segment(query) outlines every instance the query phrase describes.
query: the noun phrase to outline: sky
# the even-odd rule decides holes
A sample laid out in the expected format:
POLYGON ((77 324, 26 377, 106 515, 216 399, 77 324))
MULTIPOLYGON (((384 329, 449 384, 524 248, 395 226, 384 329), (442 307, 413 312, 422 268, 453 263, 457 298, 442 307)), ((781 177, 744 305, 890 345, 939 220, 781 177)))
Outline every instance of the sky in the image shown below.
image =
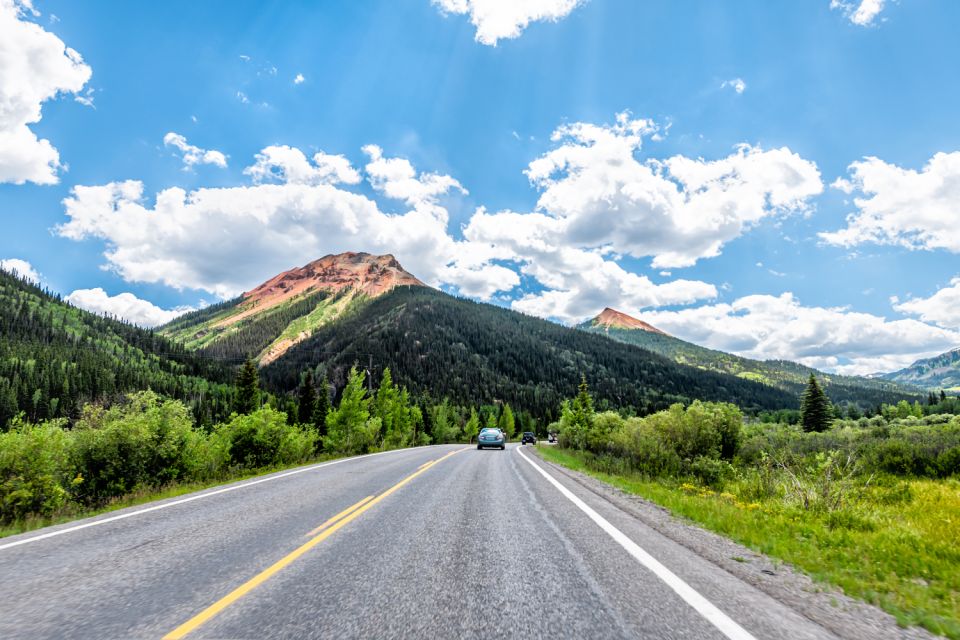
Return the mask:
POLYGON ((889 371, 960 346, 960 48, 955 32, 960 6, 951 0, 812 0, 808 2, 628 0, 365 0, 361 2, 263 1, 126 3, 63 0, 0 0, 0 267, 27 275, 81 307, 155 327, 184 311, 233 297, 284 270, 342 251, 392 252, 411 273, 446 291, 573 325, 611 306, 699 344, 751 357, 791 359, 832 372, 861 374, 889 371))

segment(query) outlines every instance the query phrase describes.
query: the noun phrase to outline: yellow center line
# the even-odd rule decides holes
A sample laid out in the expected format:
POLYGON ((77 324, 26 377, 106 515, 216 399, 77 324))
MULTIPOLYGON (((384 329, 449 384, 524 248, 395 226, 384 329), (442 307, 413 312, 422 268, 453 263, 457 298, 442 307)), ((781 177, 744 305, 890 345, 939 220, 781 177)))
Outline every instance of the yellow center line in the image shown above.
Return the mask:
POLYGON ((163 640, 180 640, 197 629, 238 600, 266 581, 341 528, 439 462, 466 449, 459 449, 423 465, 416 471, 371 500, 348 509, 352 513, 340 514, 341 517, 324 529, 317 535, 201 612, 185 622, 163 637, 163 640))
POLYGON ((307 533, 304 537, 311 537, 335 523, 348 515, 374 498, 374 496, 368 496, 329 519, 319 526, 307 533))

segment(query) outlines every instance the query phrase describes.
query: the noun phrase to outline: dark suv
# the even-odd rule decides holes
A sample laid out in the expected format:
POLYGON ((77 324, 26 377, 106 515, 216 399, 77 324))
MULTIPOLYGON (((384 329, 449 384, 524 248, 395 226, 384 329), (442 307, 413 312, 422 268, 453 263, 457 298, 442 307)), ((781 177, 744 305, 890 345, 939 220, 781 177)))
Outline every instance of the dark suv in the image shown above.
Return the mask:
POLYGON ((536 444, 537 440, 535 434, 532 432, 524 432, 522 436, 521 444, 524 445, 529 443, 532 444, 536 444))

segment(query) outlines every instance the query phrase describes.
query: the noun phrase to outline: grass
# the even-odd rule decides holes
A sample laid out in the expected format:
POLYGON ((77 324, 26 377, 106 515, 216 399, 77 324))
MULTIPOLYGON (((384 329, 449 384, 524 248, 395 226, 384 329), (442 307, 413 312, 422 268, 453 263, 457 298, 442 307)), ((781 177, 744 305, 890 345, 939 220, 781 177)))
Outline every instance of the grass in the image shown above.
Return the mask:
POLYGON ((61 524, 151 502, 177 497, 182 495, 285 470, 325 462, 341 456, 321 456, 311 461, 241 472, 224 477, 203 482, 175 483, 160 487, 146 487, 115 499, 102 506, 95 508, 86 508, 76 503, 71 502, 55 515, 48 517, 32 517, 0 526, 0 538, 28 532, 42 528, 61 524))
POLYGON ((588 467, 585 458, 574 452, 553 447, 538 448, 545 459, 588 474, 632 494, 636 494, 669 509, 674 513, 772 558, 789 563, 811 576, 815 580, 841 589, 847 594, 879 606, 896 617, 901 625, 920 625, 935 633, 960 640, 960 484, 959 480, 889 480, 858 492, 842 509, 829 513, 800 510, 776 496, 759 501, 740 500, 737 482, 729 483, 721 493, 672 479, 649 479, 638 475, 602 473, 588 467))

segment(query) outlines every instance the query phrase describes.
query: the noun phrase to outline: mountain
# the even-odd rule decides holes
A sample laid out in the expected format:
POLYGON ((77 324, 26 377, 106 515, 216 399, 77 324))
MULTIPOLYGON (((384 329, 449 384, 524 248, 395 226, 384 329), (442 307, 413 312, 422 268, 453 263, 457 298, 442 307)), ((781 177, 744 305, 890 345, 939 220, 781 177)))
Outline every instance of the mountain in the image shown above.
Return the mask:
POLYGON ((399 286, 426 286, 417 278, 403 269, 392 255, 374 256, 370 254, 353 252, 323 257, 304 266, 281 273, 234 300, 181 316, 161 329, 163 334, 193 349, 204 349, 210 356, 232 361, 253 357, 263 366, 279 358, 293 346, 308 338, 315 329, 340 317, 365 301, 373 299, 399 286))
POLYGON ((665 336, 670 336, 667 333, 643 321, 608 307, 592 320, 592 326, 602 328, 606 330, 613 329, 638 330, 665 336))
POLYGON ((191 353, 181 345, 147 330, 111 318, 103 317, 78 309, 31 282, 0 270, 0 431, 20 411, 29 419, 76 418, 83 403, 91 401, 110 401, 126 392, 150 388, 160 393, 183 400, 193 408, 196 417, 207 424, 228 414, 232 398, 232 370, 191 353))
POLYGON ((863 408, 872 408, 883 402, 895 402, 901 399, 918 399, 920 390, 897 383, 914 384, 911 380, 884 380, 829 374, 790 361, 776 360, 758 361, 707 348, 673 337, 641 320, 607 307, 598 316, 577 326, 581 331, 604 335, 619 342, 644 348, 659 354, 675 362, 704 370, 728 374, 781 389, 793 395, 800 394, 812 373, 822 380, 828 393, 833 401, 840 404, 854 403, 863 408))
POLYGON ((879 375, 884 379, 899 383, 915 385, 928 390, 941 390, 960 392, 960 347, 940 355, 926 359, 918 360, 908 367, 899 371, 879 375))
POLYGON ((426 286, 390 256, 349 253, 330 256, 281 274, 236 299, 186 315, 161 328, 162 333, 207 356, 235 363, 250 356, 258 360, 265 386, 277 392, 295 389, 304 370, 320 367, 339 389, 354 362, 371 369, 376 379, 389 366, 395 380, 419 395, 427 393, 462 404, 508 402, 539 417, 554 417, 562 399, 574 394, 582 372, 587 375, 600 406, 632 406, 642 411, 664 408, 674 401, 698 398, 736 402, 748 410, 796 406, 796 397, 775 388, 720 373, 705 373, 639 348, 626 348, 607 339, 499 307, 460 299, 426 286))

